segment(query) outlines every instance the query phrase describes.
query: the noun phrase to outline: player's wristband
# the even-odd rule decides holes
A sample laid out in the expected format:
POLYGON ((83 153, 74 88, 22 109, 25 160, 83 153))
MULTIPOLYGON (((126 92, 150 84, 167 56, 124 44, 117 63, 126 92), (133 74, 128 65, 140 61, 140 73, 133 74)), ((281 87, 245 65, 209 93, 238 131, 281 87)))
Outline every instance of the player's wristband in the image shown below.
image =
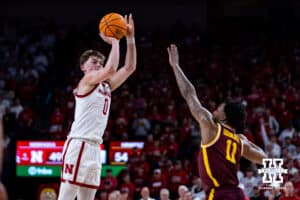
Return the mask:
POLYGON ((127 44, 135 44, 135 38, 133 37, 129 38, 126 38, 127 42, 127 44))

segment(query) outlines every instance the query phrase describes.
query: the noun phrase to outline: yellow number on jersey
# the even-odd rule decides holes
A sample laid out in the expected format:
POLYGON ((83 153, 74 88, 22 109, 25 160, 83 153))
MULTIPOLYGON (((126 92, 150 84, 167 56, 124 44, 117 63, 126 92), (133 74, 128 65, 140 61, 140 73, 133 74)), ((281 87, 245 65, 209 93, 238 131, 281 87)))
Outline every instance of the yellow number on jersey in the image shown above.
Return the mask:
POLYGON ((236 164, 236 159, 235 159, 237 148, 237 143, 233 142, 231 139, 227 139, 226 142, 226 159, 231 162, 231 163, 236 164))

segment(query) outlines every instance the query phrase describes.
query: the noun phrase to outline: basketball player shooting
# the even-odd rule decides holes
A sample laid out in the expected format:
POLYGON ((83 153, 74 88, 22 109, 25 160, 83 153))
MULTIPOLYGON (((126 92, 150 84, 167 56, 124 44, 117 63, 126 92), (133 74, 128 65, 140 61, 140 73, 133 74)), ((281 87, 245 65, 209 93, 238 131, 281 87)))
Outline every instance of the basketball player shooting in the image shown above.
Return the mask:
POLYGON ((212 200, 244 200, 245 198, 243 191, 238 186, 238 180, 237 176, 238 166, 241 156, 257 164, 262 164, 262 159, 267 157, 264 151, 254 144, 241 134, 243 132, 246 115, 244 106, 241 103, 230 100, 223 103, 212 113, 202 106, 198 98, 194 87, 184 74, 179 65, 179 57, 177 48, 173 43, 167 49, 169 57, 169 63, 173 70, 181 94, 187 103, 190 110, 193 116, 200 126, 201 144, 201 149, 199 155, 198 165, 200 178, 202 179, 204 189, 206 193, 207 199, 212 200))
POLYGON ((111 92, 118 88, 136 69, 136 50, 134 34, 134 22, 131 13, 129 17, 125 16, 127 27, 127 32, 126 36, 127 42, 127 49, 125 61, 125 65, 117 71, 119 63, 119 40, 112 37, 108 37, 101 34, 102 39, 109 44, 111 44, 111 50, 107 62, 103 68, 104 57, 100 52, 93 50, 88 50, 83 53, 80 58, 80 67, 84 74, 77 87, 74 91, 76 105, 75 108, 75 117, 69 134, 64 146, 63 155, 63 168, 61 174, 61 185, 58 200, 74 200, 76 196, 78 200, 94 200, 95 194, 100 184, 101 163, 100 152, 100 145, 102 142, 102 137, 107 124, 111 99, 111 92))

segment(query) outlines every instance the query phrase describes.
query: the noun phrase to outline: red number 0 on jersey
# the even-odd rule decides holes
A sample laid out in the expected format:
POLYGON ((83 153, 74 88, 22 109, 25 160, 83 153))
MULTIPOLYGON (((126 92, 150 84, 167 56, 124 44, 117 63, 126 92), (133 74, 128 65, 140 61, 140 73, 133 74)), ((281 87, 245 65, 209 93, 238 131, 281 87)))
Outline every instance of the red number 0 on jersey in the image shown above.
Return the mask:
POLYGON ((104 103, 103 110, 103 114, 106 115, 108 110, 108 98, 105 98, 104 103))

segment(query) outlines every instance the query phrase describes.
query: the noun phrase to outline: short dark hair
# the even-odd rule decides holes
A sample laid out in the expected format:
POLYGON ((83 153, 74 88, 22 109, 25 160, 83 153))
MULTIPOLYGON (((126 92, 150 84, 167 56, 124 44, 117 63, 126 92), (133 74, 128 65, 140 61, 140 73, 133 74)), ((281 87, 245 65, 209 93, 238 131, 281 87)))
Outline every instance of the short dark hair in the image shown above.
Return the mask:
POLYGON ((236 130, 237 133, 241 133, 244 131, 245 125, 246 115, 245 106, 240 102, 232 100, 226 100, 225 102, 224 111, 226 118, 227 123, 236 130))
POLYGON ((81 54, 79 62, 80 62, 80 65, 84 64, 89 58, 90 56, 94 56, 99 58, 103 60, 105 59, 105 56, 101 53, 99 51, 93 50, 87 50, 85 51, 81 54))

